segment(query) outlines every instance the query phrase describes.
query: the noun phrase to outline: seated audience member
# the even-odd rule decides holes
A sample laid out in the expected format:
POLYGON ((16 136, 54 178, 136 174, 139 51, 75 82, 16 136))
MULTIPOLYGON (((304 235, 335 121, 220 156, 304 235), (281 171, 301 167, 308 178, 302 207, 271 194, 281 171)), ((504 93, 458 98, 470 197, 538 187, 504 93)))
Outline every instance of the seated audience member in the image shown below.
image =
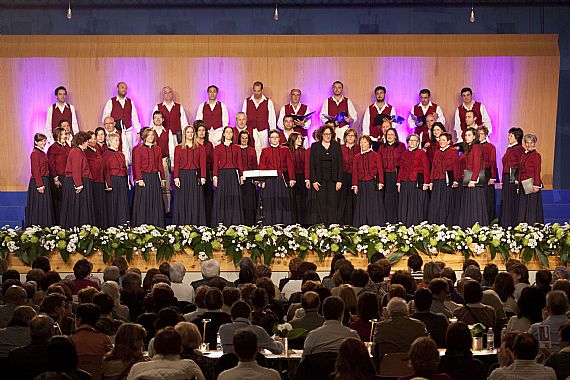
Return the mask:
POLYGON ((112 298, 113 302, 113 308, 112 310, 113 318, 128 322, 130 317, 130 312, 127 306, 121 304, 120 295, 120 291, 118 283, 114 281, 105 281, 101 286, 101 292, 107 294, 112 298))
POLYGON ((263 264, 256 264, 254 268, 255 274, 255 281, 259 280, 261 278, 271 278, 272 274, 272 270, 269 266, 262 263, 263 264))
POLYGON ((333 257, 331 261, 330 273, 326 276, 323 279, 323 285, 329 289, 331 289, 336 285, 333 279, 333 277, 337 272, 339 267, 345 258, 343 254, 337 253, 333 256, 333 257))
MULTIPOLYGON (((406 271, 402 270, 397 270, 392 276, 390 280, 390 285, 398 284, 403 286, 406 291, 406 300, 409 301, 413 298, 413 294, 417 288, 415 281, 411 275, 411 274, 406 271)), ((425 265, 424 267, 424 277, 426 274, 425 265)))
POLYGON ((78 303, 78 304, 91 303, 92 303, 94 296, 98 294, 99 292, 100 291, 93 287, 87 287, 82 289, 77 293, 78 303))
POLYGON ((362 341, 354 338, 346 338, 340 346, 335 365, 334 377, 330 376, 335 380, 354 379, 376 379, 377 373, 368 351, 362 341))
MULTIPOLYGON (((167 327, 174 327, 183 320, 179 313, 174 309, 169 307, 165 307, 159 311, 156 319, 154 325, 156 331, 163 329, 167 327)), ((149 341, 148 348, 148 354, 151 358, 155 355, 154 342, 154 337, 149 341)))
POLYGON ((557 266, 554 270, 552 274, 553 276, 553 281, 555 282, 560 279, 569 280, 570 280, 570 273, 568 269, 564 266, 557 266))
POLYGON ((8 287, 4 293, 5 304, 0 306, 0 328, 5 328, 11 320, 15 309, 19 306, 27 305, 28 301, 28 297, 27 293, 23 287, 14 285, 8 287))
POLYGON ((87 278, 90 276, 93 266, 89 260, 85 259, 81 259, 74 264, 73 270, 75 278, 73 282, 75 289, 74 294, 77 294, 77 292, 86 287, 89 286, 99 289, 99 284, 87 278))
MULTIPOLYGON (((295 319, 298 309, 302 309, 302 305, 301 302, 297 302, 293 303, 290 303, 289 307, 287 311, 286 318, 287 321, 291 321, 295 319)), ((308 291, 315 291, 320 285, 319 281, 308 280, 303 283, 302 288, 302 295, 308 291)), ((302 314, 297 317, 302 317, 302 314)), ((242 299, 243 297, 243 290, 242 292, 242 299)))
POLYGON ((432 294, 430 290, 426 288, 421 288, 416 290, 414 297, 414 303, 416 312, 409 316, 424 323, 430 336, 436 343, 439 348, 445 348, 445 338, 448 326, 448 319, 442 314, 437 314, 430 311, 432 300, 432 294))
POLYGON ((40 313, 44 313, 52 318, 59 329, 58 333, 66 335, 72 334, 75 329, 75 323, 73 318, 66 316, 66 298, 61 294, 57 293, 47 294, 40 306, 40 313))
POLYGON ((358 296, 357 303, 357 308, 356 319, 350 324, 350 328, 354 329, 359 334, 361 341, 370 341, 370 337, 372 326, 372 320, 379 320, 380 316, 379 317, 378 297, 372 292, 365 291, 358 296))
POLYGON ((342 284, 347 284, 351 285, 351 275, 355 269, 353 265, 350 261, 345 259, 340 265, 337 273, 340 279, 340 283, 331 289, 331 294, 338 297, 339 287, 342 284))
POLYGON ((239 269, 238 278, 233 284, 238 288, 242 289, 245 285, 254 283, 255 279, 255 266, 251 258, 247 257, 243 257, 238 264, 239 269))
POLYGON ((543 292, 539 289, 531 286, 523 289, 517 303, 517 314, 511 317, 507 326, 507 331, 527 332, 530 328, 531 324, 537 323, 542 321, 542 311, 546 305, 546 299, 543 292))
POLYGON ((169 273, 171 282, 171 287, 174 293, 174 295, 178 300, 180 302, 194 303, 194 289, 191 285, 183 283, 186 271, 185 267, 182 263, 176 262, 171 265, 169 269, 169 273))
POLYGON ((502 302, 504 313, 505 311, 505 316, 509 318, 517 312, 517 302, 514 297, 514 290, 515 292, 514 282, 511 275, 506 272, 501 272, 496 276, 493 284, 492 285, 492 290, 485 290, 484 294, 491 291, 494 291, 502 302))
POLYGON ((514 379, 535 379, 556 380, 556 375, 555 370, 542 364, 537 363, 535 359, 539 352, 539 342, 531 333, 521 333, 514 339, 514 362, 510 366, 502 368, 495 369, 488 378, 489 380, 514 379))
POLYGON ((223 301, 223 305, 221 309, 221 310, 227 314, 231 314, 231 309, 232 305, 240 299, 241 295, 239 289, 238 289, 234 287, 228 286, 222 290, 223 301))
POLYGON ((546 358, 543 365, 550 367, 554 369, 559 380, 561 379, 563 380, 570 376, 570 323, 566 323, 560 327, 559 336, 559 341, 560 351, 557 353, 553 353, 546 358))
POLYGON ((342 322, 345 326, 349 326, 353 319, 356 314, 357 304, 357 300, 356 293, 352 285, 348 284, 341 284, 338 288, 337 296, 343 300, 345 307, 344 318, 342 322))
POLYGON ((118 267, 113 265, 109 266, 106 266, 103 271, 103 281, 113 281, 117 283, 119 286, 120 276, 120 271, 118 267))
POLYGON ((565 292, 567 296, 570 300, 570 281, 566 279, 559 279, 555 281, 553 285, 552 290, 559 290, 565 292))
POLYGON ((51 269, 51 265, 48 257, 44 256, 38 256, 32 263, 32 269, 40 269, 45 273, 49 272, 51 269))
POLYGON ((281 380, 279 373, 275 370, 262 367, 257 363, 256 358, 258 350, 257 335, 249 329, 241 329, 236 332, 232 339, 232 345, 239 360, 237 367, 223 371, 218 377, 218 380, 255 380, 259 379, 270 380, 281 380))
POLYGON ((209 286, 205 285, 201 285, 196 289, 195 298, 196 310, 192 312, 184 314, 185 321, 189 321, 200 316, 206 312, 207 310, 205 303, 206 294, 210 288, 209 286))
MULTIPOLYGON (((288 277, 282 278, 279 283, 279 290, 284 293, 284 286, 290 281, 299 281, 299 292, 300 290, 300 281, 301 279, 297 272, 300 265, 303 261, 300 257, 293 257, 289 262, 288 266, 289 272, 288 277)), ((286 294, 286 298, 288 298, 287 296, 286 294)))
POLYGON ((374 293, 381 297, 387 292, 387 288, 385 286, 384 278, 389 276, 389 274, 391 267, 388 262, 387 273, 386 275, 386 267, 378 263, 373 263, 368 265, 367 270, 370 277, 370 281, 365 288, 366 290, 374 293))
POLYGON ((156 284, 152 289, 151 293, 145 297, 145 302, 149 302, 150 310, 140 315, 136 322, 143 326, 147 332, 147 336, 145 338, 145 346, 154 337, 156 330, 154 326, 160 310, 171 307, 175 302, 175 300, 173 292, 169 285, 165 284, 156 284))
POLYGON ((113 319, 112 314, 114 304, 113 300, 111 296, 105 293, 101 292, 93 297, 93 303, 99 307, 100 313, 100 319, 96 322, 95 327, 96 330, 110 337, 112 342, 113 342, 115 334, 116 334, 119 327, 123 324, 123 320, 113 319))
POLYGON ((408 294, 407 294, 406 290, 403 285, 399 284, 390 284, 388 288, 388 291, 383 298, 382 302, 382 306, 386 306, 388 303, 390 299, 397 297, 406 300, 408 294))
POLYGON ((293 329, 299 328, 306 331, 303 336, 298 338, 289 340, 289 346, 294 349, 302 349, 307 335, 311 331, 315 330, 317 328, 322 326, 326 319, 318 313, 318 311, 320 304, 320 297, 315 291, 308 291, 303 294, 301 301, 301 306, 304 311, 304 317, 293 319, 290 323, 293 329))
POLYGON ((353 289, 357 297, 361 292, 365 291, 365 286, 369 283, 370 279, 369 275, 365 270, 361 269, 357 269, 352 272, 350 281, 353 287, 353 289))
MULTIPOLYGON (((213 259, 209 259, 201 263, 201 269, 202 279, 194 281, 191 284, 195 291, 202 285, 209 285, 210 280, 214 278, 220 278, 220 264, 217 260, 213 259)), ((228 281, 222 278, 228 285, 230 285, 228 281)))
POLYGON ((468 326, 463 322, 456 322, 450 324, 447 330, 446 339, 446 349, 445 354, 441 359, 439 371, 448 374, 451 378, 459 380, 485 380, 487 374, 485 366, 479 359, 474 358, 471 350, 472 346, 472 336, 468 326))
POLYGON ((90 380, 94 378, 91 374, 81 369, 80 368, 76 346, 72 340, 65 336, 55 336, 50 339, 47 347, 48 355, 48 360, 47 371, 35 378, 37 380, 65 379, 76 380, 90 380))
MULTIPOLYGON (((423 287, 427 287, 431 281, 435 278, 439 278, 441 275, 442 268, 438 263, 434 262, 429 262, 424 265, 423 274, 423 281, 421 285, 423 287)), ((414 292, 410 293, 408 294, 414 294, 412 293, 414 292)))
POLYGON ((495 328, 496 324, 496 318, 495 311, 492 307, 482 304, 481 302, 483 294, 480 284, 474 280, 468 280, 465 282, 463 296, 465 300, 465 304, 453 312, 454 317, 458 318, 459 321, 462 321, 469 325, 477 323, 480 323, 487 328, 495 328))
POLYGON ((55 332, 53 319, 46 315, 41 314, 31 319, 29 327, 30 331, 30 343, 22 347, 15 348, 9 352, 8 359, 7 378, 12 379, 31 380, 45 371, 48 365, 48 353, 47 351, 49 339, 53 336, 55 332))
POLYGON ((114 346, 111 351, 104 356, 102 364, 102 379, 125 379, 134 364, 148 359, 143 354, 144 339, 146 332, 142 326, 134 323, 124 323, 118 328, 115 339, 114 346))
POLYGON ((238 301, 232 306, 231 313, 232 322, 224 324, 219 327, 219 334, 224 354, 234 352, 233 341, 233 337, 237 330, 246 328, 256 334, 259 347, 267 349, 276 354, 281 354, 283 351, 283 346, 278 342, 273 340, 267 332, 262 327, 251 324, 251 309, 249 305, 242 301, 238 301))
POLYGON ((410 363, 413 369, 413 375, 402 377, 398 380, 409 380, 413 378, 424 378, 432 380, 451 380, 452 378, 448 375, 444 373, 438 373, 438 367, 440 363, 440 357, 436 343, 429 337, 418 337, 412 344, 409 351, 409 357, 410 363))
POLYGON ((482 281, 482 286, 484 290, 493 287, 493 285, 499 272, 497 265, 493 263, 488 263, 490 264, 486 264, 484 270, 483 268, 482 281))
POLYGON ((331 296, 324 301, 322 309, 325 320, 322 326, 315 329, 309 332, 305 341, 302 357, 303 360, 310 355, 327 352, 338 352, 340 346, 345 338, 353 337, 359 339, 357 332, 342 325, 342 321, 344 316, 344 302, 339 297, 331 296))
POLYGON ((416 254, 409 256, 407 264, 410 273, 416 282, 418 284, 422 282, 423 282, 423 273, 422 268, 423 264, 423 260, 420 255, 416 254))
POLYGON ((173 327, 168 327, 158 331, 155 338, 154 345, 156 353, 151 361, 139 362, 134 364, 131 368, 127 378, 128 380, 143 379, 155 379, 159 378, 163 379, 182 380, 189 379, 206 380, 197 364, 193 361, 188 359, 181 359, 180 354, 182 351, 182 340, 180 335, 173 327))
POLYGON ((143 291, 144 289, 145 294, 151 291, 152 285, 152 283, 154 276, 160 274, 160 271, 156 268, 149 268, 146 274, 142 283, 143 291))
POLYGON ((536 272, 535 277, 535 286, 542 290, 545 294, 545 295, 552 290, 551 286, 553 277, 552 272, 548 269, 541 269, 536 272))
POLYGON ((30 322, 36 315, 36 311, 30 306, 18 306, 14 311, 12 318, 7 327, 0 329, 0 358, 7 358, 10 351, 15 348, 22 347, 30 343, 30 333, 29 326, 30 322))
POLYGON ((203 322, 205 318, 210 320, 206 325, 204 341, 209 344, 211 350, 216 350, 216 340, 218 331, 221 325, 232 322, 231 318, 225 313, 220 310, 223 304, 222 293, 218 288, 210 288, 206 294, 204 303, 207 311, 201 315, 192 319, 191 322, 197 325, 201 332, 201 334, 204 334, 203 328, 204 330, 203 322))
POLYGON ((493 370, 497 368, 502 367, 501 368, 510 366, 514 361, 514 342, 515 338, 519 335, 519 332, 508 332, 501 335, 501 344, 498 350, 497 355, 498 362, 490 366, 488 372, 489 376, 493 370))
POLYGON ((292 296, 301 292, 302 284, 308 279, 304 277, 306 273, 314 271, 316 274, 317 267, 314 263, 308 262, 301 262, 297 269, 297 273, 295 277, 290 279, 284 286, 281 292, 284 294, 286 300, 293 302, 292 296))
POLYGON ((143 307, 144 291, 141 285, 142 283, 142 277, 137 273, 129 270, 125 274, 122 280, 122 288, 120 294, 121 303, 129 308, 129 321, 136 321, 139 316, 143 311, 143 307))
POLYGON ((559 343, 559 333, 560 327, 568 322, 567 312, 568 310, 568 299, 565 293, 561 291, 552 291, 546 295, 546 304, 548 316, 544 321, 532 324, 529 331, 538 341, 539 337, 539 328, 545 326, 549 327, 551 348, 552 352, 557 352, 560 350, 559 343))
POLYGON ((271 310, 267 308, 269 301, 267 293, 264 288, 257 288, 254 292, 251 301, 253 309, 251 322, 254 325, 260 326, 266 330, 269 335, 273 335, 273 327, 277 321, 277 317, 271 310))
POLYGON ((256 282, 257 288, 262 288, 266 291, 268 299, 268 306, 265 308, 270 311, 275 315, 278 320, 282 320, 285 314, 281 300, 281 296, 277 293, 278 291, 273 282, 270 278, 266 277, 260 277, 256 282))
POLYGON ((480 284, 481 284, 482 280, 482 274, 478 265, 469 265, 465 267, 464 268, 461 278, 469 278, 476 281, 480 284))
POLYGON ((201 353, 198 349, 201 343, 201 336, 197 326, 192 323, 186 322, 180 322, 175 326, 175 330, 180 334, 181 338, 182 349, 181 358, 193 360, 200 368, 206 380, 215 380, 214 364, 212 360, 201 353))
POLYGON ((116 266, 119 270, 119 284, 122 288, 122 281, 128 269, 128 263, 126 259, 122 256, 119 256, 114 259, 111 264, 112 266, 116 266))
POLYGON ((398 297, 393 297, 388 303, 387 307, 388 319, 377 323, 375 327, 374 340, 374 354, 380 361, 385 354, 397 352, 408 352, 413 341, 417 338, 427 335, 426 327, 424 323, 408 316, 408 306, 405 300, 398 297))
POLYGON ((457 276, 455 272, 452 268, 448 267, 443 269, 441 273, 441 277, 447 281, 449 285, 448 290, 449 288, 449 293, 446 300, 444 302, 447 308, 452 312, 462 304, 464 303, 462 296, 456 291, 455 286, 457 282, 457 276))
POLYGON ((507 266, 507 271, 513 278, 515 286, 514 298, 518 300, 520 296, 523 289, 530 286, 529 281, 529 277, 528 268, 522 263, 519 262, 512 265, 507 266))

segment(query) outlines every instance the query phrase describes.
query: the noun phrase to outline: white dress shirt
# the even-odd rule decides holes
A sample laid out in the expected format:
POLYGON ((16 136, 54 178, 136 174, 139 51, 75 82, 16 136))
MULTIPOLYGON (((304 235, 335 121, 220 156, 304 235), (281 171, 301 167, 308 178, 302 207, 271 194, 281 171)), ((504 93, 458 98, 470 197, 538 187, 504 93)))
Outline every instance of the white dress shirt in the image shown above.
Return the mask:
MULTIPOLYGON (((348 108, 348 116, 353 119, 353 124, 356 122, 357 118, 357 113, 355 108, 351 100, 347 98, 348 108)), ((326 123, 327 119, 327 118, 322 115, 329 115, 328 104, 328 99, 330 98, 327 98, 322 105, 320 118, 323 123, 326 123)), ((345 99, 344 96, 341 96, 340 100, 337 101, 333 96, 332 99, 337 105, 339 104, 345 99)))
MULTIPOLYGON (((490 117, 487 111, 485 106, 481 103, 480 109, 482 121, 482 124, 488 128, 489 132, 488 134, 490 135, 492 131, 492 125, 490 117)), ((461 122, 459 114, 459 108, 457 108, 455 112, 455 121, 454 128, 456 135, 458 144, 459 143, 463 142, 462 135, 461 122)), ((468 111, 472 110, 474 103, 468 106, 464 103, 459 107, 463 107, 468 111)))
MULTIPOLYGON (((229 126, 229 116, 227 108, 225 104, 221 102, 220 103, 222 111, 222 128, 226 126, 229 126)), ((203 120, 203 108, 205 103, 200 103, 197 110, 195 120, 203 120)), ((214 110, 217 101, 213 104, 208 101, 208 104, 212 112, 214 110)))
POLYGON ((276 129, 276 117, 274 105, 272 100, 263 95, 259 101, 252 96, 244 100, 242 107, 242 112, 247 113, 247 102, 250 98, 254 103, 256 108, 265 100, 269 101, 268 102, 268 116, 269 130, 276 129))
MULTIPOLYGON (((138 115, 134 101, 130 98, 132 107, 131 117, 132 127, 134 127, 134 132, 138 134, 141 128, 141 123, 140 123, 138 115)), ((112 99, 109 99, 105 105, 103 113, 102 123, 106 117, 110 117, 113 105, 112 99)), ((117 95, 116 99, 121 105, 123 107, 125 106, 126 98, 121 98, 117 95)))
MULTIPOLYGON (((63 113, 63 112, 66 107, 70 108, 72 116, 72 120, 68 121, 71 123, 71 129, 74 135, 79 132, 79 128, 76 114, 75 107, 67 103, 62 104, 56 103, 56 107, 63 113)), ((53 142, 52 122, 53 114, 53 105, 48 107, 46 115, 46 121, 45 132, 49 143, 52 144, 53 142)))
MULTIPOLYGON (((369 107, 366 107, 366 109, 362 122, 362 134, 365 135, 370 135, 370 112, 369 107)), ((387 108, 388 104, 384 104, 383 108, 379 108, 377 104, 375 102, 373 105, 377 110, 379 115, 380 114, 384 114, 384 110, 387 108)), ((394 106, 393 108, 393 105, 391 110, 390 115, 395 117, 397 114, 394 106)), ((394 129, 397 129, 398 124, 394 122, 390 123, 394 129)), ((374 141, 378 140, 370 136, 371 137, 373 141, 374 141)))
MULTIPOLYGON (((277 127, 282 130, 284 130, 283 124, 283 120, 286 115, 285 108, 285 106, 282 106, 280 110, 279 115, 277 122, 277 127)), ((310 129, 311 121, 310 117, 305 120, 305 124, 303 128, 307 130, 310 129)), ((293 104, 289 103, 292 107, 296 115, 298 115, 298 112, 302 104, 303 103, 299 103, 297 107, 293 106, 293 104)), ((311 112, 309 108, 308 109, 308 105, 306 111, 304 115, 306 115, 310 113, 311 112)))
MULTIPOLYGON (((186 114, 183 106, 180 103, 180 111, 181 117, 180 115, 181 130, 183 130, 188 124, 189 126, 186 114)), ((163 100, 162 105, 166 107, 170 113, 175 104, 175 101, 170 104, 165 103, 163 100)), ((154 112, 158 110, 158 105, 155 105, 152 111, 151 117, 150 120, 153 120, 153 116, 154 112)))
MULTIPOLYGON (((436 121, 441 123, 445 126, 446 119, 440 106, 438 105, 436 109, 437 119, 436 121)), ((415 106, 411 109, 408 119, 409 128, 413 131, 416 127, 416 125, 414 120, 412 116, 414 114, 414 110, 415 106)), ((428 108, 432 106, 432 102, 430 101, 427 106, 424 106, 420 103, 418 104, 421 108, 424 114, 427 112, 428 108)))

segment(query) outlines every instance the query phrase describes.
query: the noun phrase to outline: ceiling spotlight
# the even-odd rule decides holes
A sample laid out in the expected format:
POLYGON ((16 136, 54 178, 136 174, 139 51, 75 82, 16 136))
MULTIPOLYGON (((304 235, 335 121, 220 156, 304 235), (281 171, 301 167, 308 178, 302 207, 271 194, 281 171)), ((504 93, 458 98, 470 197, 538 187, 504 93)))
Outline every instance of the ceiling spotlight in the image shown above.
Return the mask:
POLYGON ((70 1, 68 5, 67 15, 67 19, 70 20, 72 19, 72 12, 70 4, 70 1))
POLYGON ((276 1, 275 5, 275 9, 273 18, 276 22, 277 21, 279 20, 279 16, 278 5, 276 1))
POLYGON ((473 23, 475 22, 475 16, 473 4, 472 5, 472 6, 469 19, 470 22, 473 23))

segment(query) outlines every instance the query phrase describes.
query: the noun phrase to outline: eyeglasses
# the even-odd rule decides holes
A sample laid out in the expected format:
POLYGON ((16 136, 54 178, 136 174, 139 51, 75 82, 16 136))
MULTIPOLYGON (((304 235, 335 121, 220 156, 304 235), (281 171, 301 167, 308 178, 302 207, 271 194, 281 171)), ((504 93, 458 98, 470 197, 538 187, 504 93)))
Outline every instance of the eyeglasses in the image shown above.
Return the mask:
POLYGON ((325 132, 324 134, 323 132, 323 136, 330 136, 333 134, 329 132, 325 132))

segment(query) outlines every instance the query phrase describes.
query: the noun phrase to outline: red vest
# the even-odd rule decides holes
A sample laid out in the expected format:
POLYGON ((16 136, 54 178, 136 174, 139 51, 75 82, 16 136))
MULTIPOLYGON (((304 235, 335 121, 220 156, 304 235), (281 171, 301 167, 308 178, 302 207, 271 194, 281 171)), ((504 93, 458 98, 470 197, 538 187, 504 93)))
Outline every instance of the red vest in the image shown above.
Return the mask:
POLYGON ((162 154, 162 158, 169 157, 169 134, 168 130, 164 130, 161 134, 160 136, 154 131, 156 144, 160 147, 162 154))
POLYGON ((65 120, 69 122, 70 127, 70 131, 73 135, 72 122, 72 116, 71 109, 69 105, 65 106, 63 111, 62 113, 55 103, 54 105, 53 103, 52 110, 52 122, 51 129, 52 127, 52 132, 57 128, 59 123, 61 120, 65 120))
POLYGON ((268 121, 269 117, 268 104, 268 99, 261 102, 256 109, 255 104, 251 98, 247 98, 247 106, 246 110, 248 126, 249 128, 254 129, 261 131, 269 129, 269 125, 268 121))
POLYGON ((116 97, 111 98, 112 102, 112 108, 111 115, 110 115, 119 125, 118 121, 121 120, 125 129, 131 128, 132 124, 132 103, 129 98, 125 98, 125 104, 124 109, 121 105, 117 100, 116 97))
MULTIPOLYGON (((221 102, 217 101, 213 110, 212 111, 208 102, 204 103, 203 108, 203 120, 208 128, 218 129, 223 127, 222 120, 222 111, 221 102)), ((249 119, 249 114, 248 117, 249 119)))
POLYGON ((158 110, 162 112, 164 116, 163 126, 168 130, 175 134, 182 130, 181 121, 180 122, 181 114, 181 109, 179 103, 175 103, 169 112, 167 107, 162 103, 157 104, 158 110))
MULTIPOLYGON (((285 116, 288 115, 305 115, 307 111, 307 105, 303 104, 301 104, 298 110, 298 112, 295 112, 291 104, 290 103, 286 105, 285 106, 285 116)), ((304 137, 308 136, 307 135, 307 130, 301 127, 295 125, 294 127, 294 131, 301 134, 304 137)))
MULTIPOLYGON (((348 98, 343 98, 343 100, 337 105, 332 96, 328 99, 328 112, 329 116, 335 117, 340 113, 345 111, 348 116, 348 98)), ((344 121, 339 124, 339 127, 342 127, 348 124, 344 121)))
MULTIPOLYGON (((375 106, 375 104, 373 104, 369 106, 370 121, 369 127, 370 131, 370 136, 375 138, 379 138, 383 136, 382 131, 382 125, 379 125, 375 126, 374 123, 375 118, 378 114, 378 110, 375 106)), ((392 110, 392 106, 387 104, 386 104, 382 114, 385 114, 390 115, 392 110)))
MULTIPOLYGON (((462 103, 458 108, 461 128, 462 132, 462 139, 464 139, 464 134, 467 128, 467 125, 465 121, 465 117, 467 112, 468 112, 463 105, 462 103)), ((476 116, 476 120, 475 121, 478 126, 482 126, 481 103, 479 102, 474 102, 472 109, 476 116)))

